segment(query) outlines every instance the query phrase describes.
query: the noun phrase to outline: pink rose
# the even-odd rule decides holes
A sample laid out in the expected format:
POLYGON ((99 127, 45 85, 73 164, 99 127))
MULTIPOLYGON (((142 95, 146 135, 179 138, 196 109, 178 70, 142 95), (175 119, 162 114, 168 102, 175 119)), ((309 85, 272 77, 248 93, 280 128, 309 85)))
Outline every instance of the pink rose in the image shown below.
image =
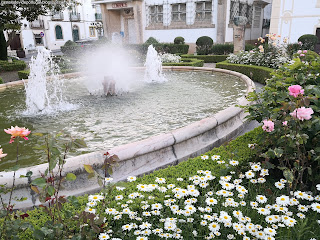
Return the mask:
POLYGON ((303 50, 303 53, 307 53, 308 51, 307 50, 303 50))
POLYGON ((302 94, 303 96, 304 92, 304 88, 303 90, 302 87, 299 85, 293 85, 289 87, 288 86, 289 94, 290 95, 296 97, 300 94, 302 94))
POLYGON ((312 114, 315 112, 311 109, 313 108, 308 108, 303 107, 296 109, 291 113, 289 114, 294 118, 296 118, 303 121, 304 120, 308 120, 312 118, 311 114, 312 114))
POLYGON ((297 54, 301 54, 302 52, 303 51, 299 50, 298 49, 297 54))
POLYGON ((304 57, 306 55, 304 54, 300 54, 300 57, 304 57))
POLYGON ((263 123, 264 125, 262 127, 263 130, 267 132, 272 132, 274 129, 274 123, 270 120, 264 120, 263 123))
POLYGON ((23 128, 25 127, 21 128, 17 126, 15 127, 10 126, 12 127, 9 129, 4 129, 4 130, 6 133, 11 135, 11 138, 9 143, 11 143, 15 141, 13 140, 17 137, 20 137, 26 140, 28 140, 27 136, 32 132, 28 130, 30 129, 23 128))
POLYGON ((283 126, 287 126, 287 121, 283 121, 282 124, 283 126))

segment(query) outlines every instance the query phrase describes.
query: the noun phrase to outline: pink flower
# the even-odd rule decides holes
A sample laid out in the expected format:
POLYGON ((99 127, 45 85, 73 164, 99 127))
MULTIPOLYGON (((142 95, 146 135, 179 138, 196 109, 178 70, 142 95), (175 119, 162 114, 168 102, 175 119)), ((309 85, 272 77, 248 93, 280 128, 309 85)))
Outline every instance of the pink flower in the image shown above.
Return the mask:
POLYGON ((267 132, 272 132, 274 129, 274 122, 273 122, 270 120, 264 120, 263 123, 264 125, 262 127, 263 130, 267 132))
POLYGON ((312 114, 315 112, 311 109, 313 108, 308 108, 303 107, 296 109, 291 113, 289 114, 294 118, 296 118, 303 121, 304 120, 308 120, 312 118, 311 114, 312 114))
POLYGON ((6 156, 8 154, 4 154, 2 148, 0 150, 0 159, 6 156))
POLYGON ((306 55, 304 54, 300 54, 300 57, 304 57, 306 55))
POLYGON ((15 127, 10 126, 12 127, 9 129, 4 129, 4 130, 6 133, 11 134, 11 138, 9 143, 11 143, 15 141, 13 140, 17 137, 20 137, 26 140, 28 140, 27 136, 32 132, 28 130, 30 129, 23 128, 25 127, 21 128, 17 126, 15 127))
POLYGON ((282 124, 283 126, 287 126, 287 121, 283 121, 282 124))
POLYGON ((293 85, 289 87, 288 86, 289 94, 290 95, 296 97, 300 94, 302 94, 303 96, 304 92, 304 88, 303 90, 302 87, 299 85, 293 85))
POLYGON ((303 50, 303 53, 307 53, 308 51, 307 50, 303 50))
POLYGON ((297 54, 301 54, 302 52, 302 50, 298 50, 297 53, 297 54))

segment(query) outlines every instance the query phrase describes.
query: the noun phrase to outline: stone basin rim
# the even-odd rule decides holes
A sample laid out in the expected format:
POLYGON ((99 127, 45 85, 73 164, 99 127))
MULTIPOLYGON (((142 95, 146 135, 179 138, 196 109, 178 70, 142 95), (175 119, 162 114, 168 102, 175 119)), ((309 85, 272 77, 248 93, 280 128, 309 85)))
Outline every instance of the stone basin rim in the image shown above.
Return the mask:
MULTIPOLYGON (((107 152, 118 155, 120 160, 119 167, 115 167, 114 172, 112 176, 115 182, 125 180, 129 176, 139 176, 167 166, 176 164, 187 159, 204 153, 236 136, 242 130, 245 120, 246 113, 239 107, 231 106, 211 116, 183 127, 142 140, 114 147, 107 152)), ((87 174, 84 169, 84 164, 92 165, 98 168, 102 166, 104 159, 104 153, 108 150, 101 150, 68 158, 64 166, 63 176, 72 171, 77 176, 77 180, 69 184, 65 183, 65 189, 60 191, 60 195, 80 195, 93 193, 99 191, 100 187, 95 181, 86 179, 87 174)), ((47 167, 47 163, 23 168, 16 170, 16 187, 13 193, 15 197, 27 196, 29 200, 22 202, 14 202, 16 209, 27 209, 42 204, 35 198, 35 193, 30 190, 30 182, 34 179, 40 177, 47 167), (33 173, 32 178, 19 178, 20 175, 25 175, 30 169, 33 173)), ((243 74, 233 71, 223 69, 202 67, 174 66, 164 66, 163 70, 184 71, 217 72, 224 73, 236 76, 246 83, 247 87, 246 94, 255 90, 255 84, 250 78, 243 74)), ((13 170, 10 172, 0 172, 0 184, 7 183, 7 187, 12 187, 13 170)), ((5 88, 23 85, 25 80, 21 80, 15 82, 0 84, 0 91, 5 88)), ((244 97, 241 97, 237 104, 240 105, 247 105, 251 103, 244 97)), ((71 78, 79 76, 79 72, 61 75, 67 78, 71 78)), ((136 67, 137 70, 143 70, 145 67, 136 67)), ((6 200, 6 194, 2 197, 6 200)))

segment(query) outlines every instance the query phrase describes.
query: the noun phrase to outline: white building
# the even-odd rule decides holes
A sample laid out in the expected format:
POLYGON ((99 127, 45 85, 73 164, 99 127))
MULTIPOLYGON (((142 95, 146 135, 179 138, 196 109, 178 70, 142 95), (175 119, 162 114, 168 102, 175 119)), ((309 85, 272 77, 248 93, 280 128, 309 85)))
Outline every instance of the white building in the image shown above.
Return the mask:
POLYGON ((92 5, 91 0, 81 0, 81 5, 68 8, 60 12, 54 12, 46 16, 39 16, 38 20, 30 22, 23 20, 21 30, 10 46, 11 51, 22 47, 26 52, 34 50, 39 46, 43 46, 51 50, 59 49, 69 40, 77 41, 86 40, 97 40, 99 36, 103 35, 102 28, 102 18, 99 6, 92 5))
POLYGON ((317 35, 320 41, 320 0, 274 0, 272 6, 272 11, 270 27, 270 33, 274 33, 282 36, 282 38, 287 37, 291 43, 298 42, 299 37, 305 34, 312 34, 317 35))
POLYGON ((120 35, 124 43, 144 43, 149 37, 153 37, 162 42, 173 42, 174 38, 178 36, 184 37, 186 43, 195 43, 198 38, 202 36, 210 36, 216 43, 233 42, 233 27, 232 20, 234 16, 246 16, 248 20, 245 34, 246 40, 256 39, 264 34, 263 30, 264 16, 264 10, 265 6, 271 3, 271 0, 144 0, 140 1, 131 0, 119 2, 119 0, 95 0, 94 4, 100 4, 101 8, 105 35, 110 38, 114 38, 120 35))

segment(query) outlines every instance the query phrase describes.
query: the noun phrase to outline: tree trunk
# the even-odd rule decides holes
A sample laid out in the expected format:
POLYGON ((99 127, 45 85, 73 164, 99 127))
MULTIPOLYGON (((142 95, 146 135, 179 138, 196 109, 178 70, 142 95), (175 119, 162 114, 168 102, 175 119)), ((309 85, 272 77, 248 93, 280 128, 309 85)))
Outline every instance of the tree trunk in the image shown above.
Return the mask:
POLYGON ((4 29, 4 26, 2 25, 0 25, 0 60, 7 60, 7 42, 6 42, 3 29, 4 29))

